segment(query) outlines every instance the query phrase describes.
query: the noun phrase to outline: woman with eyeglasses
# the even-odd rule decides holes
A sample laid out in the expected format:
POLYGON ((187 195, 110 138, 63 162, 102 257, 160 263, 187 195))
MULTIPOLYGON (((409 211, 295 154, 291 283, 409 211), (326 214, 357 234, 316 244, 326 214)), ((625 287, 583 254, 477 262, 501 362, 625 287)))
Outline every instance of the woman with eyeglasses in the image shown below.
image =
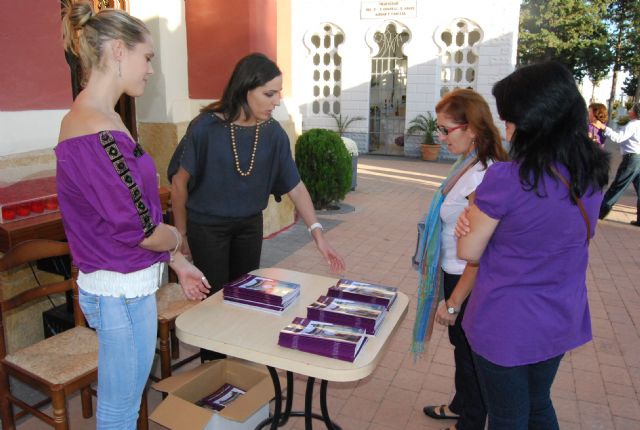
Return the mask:
POLYGON ((560 63, 548 62, 520 68, 494 85, 493 91, 500 116, 506 122, 507 138, 511 143, 510 155, 513 161, 493 164, 488 170, 466 217, 461 217, 456 227, 459 257, 479 267, 476 282, 466 310, 463 327, 471 347, 487 410, 490 430, 559 429, 558 422, 550 396, 550 389, 564 353, 590 341, 592 337, 586 283, 589 239, 594 235, 603 188, 608 178, 608 157, 588 137, 586 105, 569 70, 560 63))
POLYGON ((486 170, 493 162, 506 160, 507 156, 486 101, 475 91, 460 88, 445 95, 436 106, 439 139, 446 144, 450 153, 459 156, 447 177, 434 197, 425 223, 428 236, 421 244, 422 257, 420 267, 419 299, 414 336, 413 352, 420 353, 424 348, 424 340, 429 328, 429 315, 435 306, 441 284, 444 289, 444 299, 436 306, 435 321, 448 327, 449 339, 454 348, 456 394, 449 405, 424 407, 424 413, 435 419, 458 419, 455 429, 484 430, 486 414, 479 389, 469 347, 461 324, 467 297, 471 291, 476 276, 477 266, 458 259, 456 255, 456 240, 453 233, 456 221, 463 210, 474 198, 476 188, 482 180, 486 170))

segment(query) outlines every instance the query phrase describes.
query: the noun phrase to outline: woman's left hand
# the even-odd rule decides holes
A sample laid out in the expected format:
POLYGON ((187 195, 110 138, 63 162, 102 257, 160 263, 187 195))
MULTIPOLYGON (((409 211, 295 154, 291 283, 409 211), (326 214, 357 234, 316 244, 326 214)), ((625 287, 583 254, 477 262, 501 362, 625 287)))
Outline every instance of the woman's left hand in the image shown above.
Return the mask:
POLYGON ((176 273, 179 282, 186 296, 190 300, 201 300, 206 298, 211 286, 201 271, 188 261, 181 253, 177 253, 171 265, 172 268, 176 273))
POLYGON ((316 241, 316 245, 319 251, 322 255, 333 273, 338 273, 344 271, 346 267, 344 260, 332 247, 326 240, 322 235, 316 241))
POLYGON ((439 324, 447 326, 453 326, 457 318, 457 314, 449 314, 447 311, 447 306, 445 300, 442 300, 439 304, 437 308, 435 319, 439 324))

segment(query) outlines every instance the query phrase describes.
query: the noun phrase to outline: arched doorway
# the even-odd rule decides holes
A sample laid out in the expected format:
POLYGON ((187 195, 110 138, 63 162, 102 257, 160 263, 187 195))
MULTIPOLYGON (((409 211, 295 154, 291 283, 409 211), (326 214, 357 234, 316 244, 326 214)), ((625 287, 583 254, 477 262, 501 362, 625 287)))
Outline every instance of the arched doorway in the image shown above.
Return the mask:
POLYGON ((404 133, 405 123, 408 58, 403 51, 404 46, 410 38, 409 30, 400 23, 394 21, 384 22, 382 27, 372 34, 373 46, 378 50, 371 59, 370 101, 369 120, 369 152, 373 154, 398 155, 404 155, 404 133))

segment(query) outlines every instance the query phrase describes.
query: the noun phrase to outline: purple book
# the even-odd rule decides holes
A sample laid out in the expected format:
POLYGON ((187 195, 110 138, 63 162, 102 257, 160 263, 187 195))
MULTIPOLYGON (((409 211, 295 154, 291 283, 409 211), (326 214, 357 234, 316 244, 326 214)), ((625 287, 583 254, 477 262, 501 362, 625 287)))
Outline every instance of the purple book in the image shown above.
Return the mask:
POLYGON ((270 304, 285 305, 289 303, 299 296, 300 288, 299 284, 252 275, 244 275, 244 276, 223 286, 223 296, 231 296, 248 300, 265 302, 270 304))
POLYGON ((327 296, 336 297, 351 300, 377 304, 385 306, 389 310, 397 298, 397 288, 362 282, 346 279, 340 279, 336 285, 332 286, 328 289, 327 296))
POLYGON ((386 314, 386 308, 381 305, 354 301, 334 297, 320 296, 315 302, 307 306, 307 318, 312 320, 337 324, 361 328, 365 329, 367 334, 375 334, 386 314))
POLYGON ((197 401, 195 404, 205 408, 217 411, 221 411, 229 404, 241 396, 245 394, 245 391, 231 384, 225 383, 224 385, 214 392, 197 401))
POLYGON ((297 317, 286 327, 280 331, 278 343, 281 346, 328 357, 353 362, 359 353, 367 338, 363 329, 320 322, 297 317))
POLYGON ((231 305, 252 309, 257 309, 259 310, 277 314, 281 314, 286 308, 286 307, 264 303, 241 299, 227 296, 223 301, 231 305))

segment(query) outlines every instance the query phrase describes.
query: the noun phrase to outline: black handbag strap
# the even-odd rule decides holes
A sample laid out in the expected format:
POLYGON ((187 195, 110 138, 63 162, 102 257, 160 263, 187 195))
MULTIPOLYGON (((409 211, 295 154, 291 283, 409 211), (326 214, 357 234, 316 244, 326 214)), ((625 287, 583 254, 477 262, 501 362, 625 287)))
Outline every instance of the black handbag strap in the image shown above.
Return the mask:
POLYGON ((587 243, 589 244, 591 237, 591 224, 588 215, 584 206, 580 198, 576 196, 573 192, 569 183, 559 171, 555 167, 551 165, 550 168, 551 172, 566 186, 569 191, 570 195, 575 201, 580 211, 586 225, 587 229, 587 243))

